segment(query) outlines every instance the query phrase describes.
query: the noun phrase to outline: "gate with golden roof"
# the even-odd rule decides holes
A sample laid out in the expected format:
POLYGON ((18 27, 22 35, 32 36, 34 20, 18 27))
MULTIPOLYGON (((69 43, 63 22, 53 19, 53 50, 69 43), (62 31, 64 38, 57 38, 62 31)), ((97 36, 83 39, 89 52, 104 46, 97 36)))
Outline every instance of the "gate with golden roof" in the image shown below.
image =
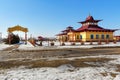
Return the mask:
POLYGON ((13 27, 9 27, 7 31, 8 31, 9 43, 10 45, 11 43, 11 39, 10 34, 15 31, 20 31, 25 32, 25 44, 27 44, 27 36, 28 28, 25 28, 19 25, 17 25, 13 27))

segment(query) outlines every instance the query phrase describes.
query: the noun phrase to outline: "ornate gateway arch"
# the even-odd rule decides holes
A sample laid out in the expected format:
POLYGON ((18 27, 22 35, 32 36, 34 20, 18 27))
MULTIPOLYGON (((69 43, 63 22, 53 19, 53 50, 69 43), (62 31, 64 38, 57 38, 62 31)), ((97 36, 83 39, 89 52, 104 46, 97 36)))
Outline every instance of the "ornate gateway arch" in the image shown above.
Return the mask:
POLYGON ((20 31, 25 32, 25 44, 27 44, 27 35, 28 29, 18 25, 16 25, 16 26, 8 28, 8 30, 7 30, 9 34, 8 33, 9 40, 9 44, 11 44, 11 38, 10 34, 15 31, 20 31))

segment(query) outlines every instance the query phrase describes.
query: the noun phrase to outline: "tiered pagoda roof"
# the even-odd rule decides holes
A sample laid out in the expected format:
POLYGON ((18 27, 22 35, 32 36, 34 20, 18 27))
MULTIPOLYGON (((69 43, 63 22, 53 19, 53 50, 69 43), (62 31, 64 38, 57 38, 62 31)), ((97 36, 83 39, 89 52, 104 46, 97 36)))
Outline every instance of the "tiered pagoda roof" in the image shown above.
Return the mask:
POLYGON ((73 27, 69 26, 64 30, 60 32, 62 33, 56 35, 59 35, 57 36, 62 35, 67 35, 68 32, 72 31, 73 32, 77 30, 73 29, 73 27))
POLYGON ((72 28, 74 27, 69 26, 64 30, 60 32, 65 32, 66 33, 71 31, 75 31, 76 30, 72 28))
POLYGON ((112 30, 114 29, 106 29, 102 27, 98 26, 98 22, 103 21, 101 20, 96 20, 91 16, 90 15, 84 20, 86 21, 77 22, 82 24, 82 26, 76 30, 72 28, 74 27, 69 26, 64 30, 60 32, 62 33, 56 35, 58 36, 63 35, 67 35, 67 33, 71 31, 72 32, 77 32, 90 31, 100 31, 101 33, 101 31, 105 32, 103 31, 108 32, 106 31, 111 32, 113 32, 117 30, 118 29, 114 30, 116 29, 112 30))
POLYGON ((88 16, 85 21, 79 22, 77 22, 82 24, 82 26, 76 30, 77 32, 86 31, 110 31, 114 32, 115 30, 110 29, 106 29, 99 26, 98 25, 97 23, 100 21, 103 21, 101 20, 93 20, 95 19, 91 16, 88 16))
POLYGON ((88 22, 98 22, 103 20, 94 20, 94 18, 93 17, 89 15, 86 19, 85 21, 77 22, 82 24, 88 22))

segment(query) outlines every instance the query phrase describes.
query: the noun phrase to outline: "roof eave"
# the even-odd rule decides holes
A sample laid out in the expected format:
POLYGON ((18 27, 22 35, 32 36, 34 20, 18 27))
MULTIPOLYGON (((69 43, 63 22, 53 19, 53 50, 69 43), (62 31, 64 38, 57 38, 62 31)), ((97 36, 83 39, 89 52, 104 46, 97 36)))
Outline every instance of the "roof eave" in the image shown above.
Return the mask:
POLYGON ((82 21, 77 23, 81 23, 92 22, 99 22, 103 20, 96 20, 90 21, 86 20, 88 21, 82 21))

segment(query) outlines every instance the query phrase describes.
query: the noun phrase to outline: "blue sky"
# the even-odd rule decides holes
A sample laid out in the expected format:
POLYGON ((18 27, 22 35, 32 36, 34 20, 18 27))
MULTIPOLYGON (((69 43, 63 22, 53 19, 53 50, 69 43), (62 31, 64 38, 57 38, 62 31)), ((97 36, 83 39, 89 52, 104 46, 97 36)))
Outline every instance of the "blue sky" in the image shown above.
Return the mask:
MULTIPOLYGON (((93 16, 95 20, 96 19, 102 19, 103 21, 99 23, 100 26, 105 28, 114 29, 119 29, 120 27, 120 0, 0 0, 0 32, 2 32, 4 38, 5 37, 7 36, 7 29, 8 27, 12 27, 16 25, 20 25, 29 29, 28 35, 29 37, 31 33, 33 37, 42 36, 49 37, 53 37, 62 30, 63 30, 68 26, 72 26, 76 29, 80 27, 82 25, 77 23, 77 22, 82 21, 84 21, 89 14, 93 16)), ((24 37, 24 33, 22 32, 15 32, 15 33, 20 35, 20 36, 24 37)), ((118 31, 114 34, 119 34, 120 36, 120 31, 118 31)))

